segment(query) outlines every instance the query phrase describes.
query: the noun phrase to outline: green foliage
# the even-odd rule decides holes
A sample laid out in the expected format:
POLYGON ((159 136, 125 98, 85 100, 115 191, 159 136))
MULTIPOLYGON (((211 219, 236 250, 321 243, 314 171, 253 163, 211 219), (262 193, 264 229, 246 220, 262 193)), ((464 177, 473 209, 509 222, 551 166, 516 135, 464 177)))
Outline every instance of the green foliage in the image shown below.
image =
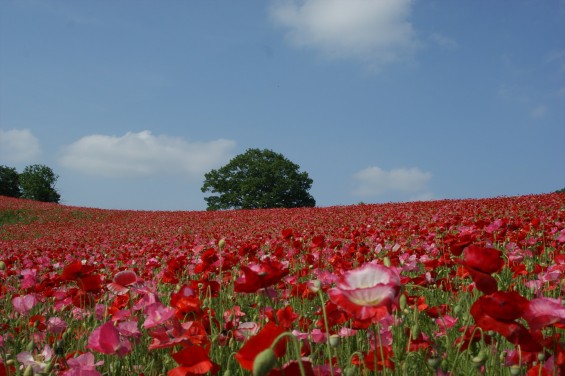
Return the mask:
POLYGON ((562 188, 562 189, 555 191, 555 193, 565 193, 565 188, 562 188))
POLYGON ((288 160, 281 154, 265 149, 248 149, 246 152, 235 157, 229 163, 217 170, 213 170, 205 174, 205 180, 201 190, 205 192, 217 193, 218 194, 204 198, 208 205, 208 210, 236 209, 277 208, 310 207, 315 206, 315 200, 308 192, 313 182, 306 172, 299 172, 300 166, 288 160))
POLYGON ((19 175, 15 168, 8 167, 1 164, 0 169, 0 195, 11 197, 21 197, 21 192, 19 182, 19 175))
POLYGON ((21 197, 38 201, 59 203, 60 195, 54 187, 58 177, 48 166, 35 164, 35 165, 27 166, 19 176, 19 180, 22 191, 21 197))

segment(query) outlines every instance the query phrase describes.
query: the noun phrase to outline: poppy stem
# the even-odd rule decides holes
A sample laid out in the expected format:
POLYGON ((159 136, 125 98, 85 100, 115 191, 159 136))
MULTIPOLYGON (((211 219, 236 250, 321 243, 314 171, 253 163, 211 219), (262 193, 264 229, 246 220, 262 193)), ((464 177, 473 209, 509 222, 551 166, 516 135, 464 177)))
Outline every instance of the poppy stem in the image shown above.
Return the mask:
POLYGON ((322 289, 318 290, 318 295, 320 299, 323 316, 325 330, 326 332, 326 347, 328 355, 329 361, 330 372, 331 376, 334 376, 334 372, 332 360, 332 351, 330 341, 330 334, 329 327, 325 305, 324 296, 323 298, 322 289))
POLYGON ((270 348, 274 350, 278 342, 279 341, 283 339, 285 337, 290 337, 294 347, 295 351, 295 355, 298 362, 299 367, 301 376, 306 376, 306 373, 302 360, 300 348, 300 343, 299 343, 297 338, 290 332, 283 332, 277 336, 271 345, 270 348))

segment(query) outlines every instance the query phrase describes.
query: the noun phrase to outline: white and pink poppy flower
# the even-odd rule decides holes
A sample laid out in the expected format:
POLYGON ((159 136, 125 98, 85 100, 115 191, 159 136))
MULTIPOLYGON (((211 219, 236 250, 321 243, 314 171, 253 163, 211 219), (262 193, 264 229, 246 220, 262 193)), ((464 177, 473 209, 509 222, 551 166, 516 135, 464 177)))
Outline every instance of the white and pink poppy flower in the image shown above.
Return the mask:
POLYGON ((400 278, 396 270, 387 267, 376 263, 368 263, 359 268, 350 271, 346 271, 338 282, 336 287, 328 290, 330 300, 348 313, 354 318, 360 320, 378 320, 389 313, 393 305, 396 305, 400 291, 400 278))
POLYGON ((49 362, 53 357, 54 353, 52 349, 47 345, 45 345, 43 351, 38 354, 32 354, 31 352, 25 351, 17 354, 16 359, 23 365, 24 369, 31 365, 34 374, 41 374, 46 373, 46 368, 49 362))

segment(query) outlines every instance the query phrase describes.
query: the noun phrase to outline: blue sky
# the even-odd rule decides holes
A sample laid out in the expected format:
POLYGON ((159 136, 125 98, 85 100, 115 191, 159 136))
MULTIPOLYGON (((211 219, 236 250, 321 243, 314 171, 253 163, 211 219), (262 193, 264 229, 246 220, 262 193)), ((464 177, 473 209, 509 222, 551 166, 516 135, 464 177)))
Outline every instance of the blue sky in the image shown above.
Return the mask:
POLYGON ((1 0, 0 5, 0 163, 22 171, 25 166, 38 163, 50 166, 59 176, 57 187, 64 204, 116 209, 163 210, 202 210, 206 207, 201 190, 204 172, 220 167, 249 148, 270 148, 296 163, 315 181, 310 192, 320 206, 454 198, 478 198, 552 192, 565 186, 565 1, 331 0, 275 1, 109 1, 1 0))

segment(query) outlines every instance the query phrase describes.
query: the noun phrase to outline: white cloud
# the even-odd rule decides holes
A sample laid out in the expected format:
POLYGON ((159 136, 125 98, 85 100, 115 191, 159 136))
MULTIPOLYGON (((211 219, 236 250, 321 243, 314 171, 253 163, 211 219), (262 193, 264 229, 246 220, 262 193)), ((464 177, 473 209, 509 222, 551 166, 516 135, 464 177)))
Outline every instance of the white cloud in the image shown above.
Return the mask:
POLYGON ((271 9, 271 15, 276 23, 288 28, 287 38, 295 46, 313 48, 332 58, 355 58, 376 67, 395 61, 401 60, 411 55, 417 45, 414 31, 410 22, 408 21, 412 0, 303 0, 298 3, 294 1, 278 1, 271 9))
POLYGON ((354 177, 358 184, 356 188, 353 192, 354 195, 362 197, 378 196, 387 193, 416 193, 420 195, 424 194, 426 198, 430 198, 431 193, 425 191, 426 184, 431 178, 432 174, 428 172, 424 172, 416 168, 398 168, 386 171, 376 166, 372 166, 357 172, 354 177))
POLYGON ((5 131, 0 129, 0 160, 10 163, 27 162, 33 161, 41 152, 40 144, 36 137, 27 129, 13 129, 5 131))
POLYGON ((442 34, 435 32, 430 35, 430 39, 435 43, 441 47, 448 49, 457 49, 459 46, 456 40, 453 39, 442 34))
POLYGON ((419 194, 410 198, 409 201, 429 201, 435 199, 435 195, 431 192, 427 191, 419 194))
POLYGON ((535 107, 530 111, 530 113, 531 117, 535 119, 540 119, 544 117, 547 113, 548 110, 546 106, 544 105, 539 105, 535 107))
POLYGON ((86 136, 63 149, 63 153, 60 161, 66 167, 90 175, 113 177, 141 177, 159 174, 167 174, 186 175, 195 179, 229 159, 229 153, 235 145, 234 141, 222 139, 208 142, 188 142, 182 139, 163 135, 155 136, 149 131, 145 130, 139 133, 129 132, 122 136, 92 135, 86 136))

